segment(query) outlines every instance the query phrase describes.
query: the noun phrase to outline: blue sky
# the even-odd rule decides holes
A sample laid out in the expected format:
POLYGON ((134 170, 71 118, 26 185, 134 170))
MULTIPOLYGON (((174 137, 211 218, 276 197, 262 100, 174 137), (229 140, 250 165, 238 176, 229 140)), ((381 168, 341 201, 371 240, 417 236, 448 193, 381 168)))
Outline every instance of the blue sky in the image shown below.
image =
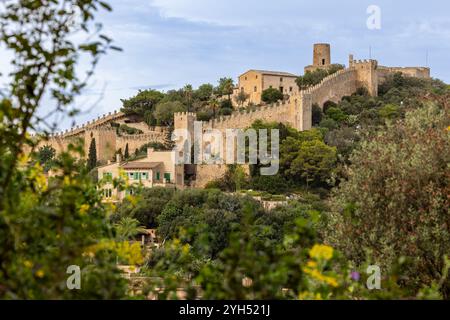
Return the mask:
MULTIPOLYGON (((248 69, 270 69, 301 74, 304 66, 312 63, 312 44, 318 42, 329 42, 332 46, 332 61, 339 63, 347 63, 349 53, 353 53, 357 59, 369 58, 369 47, 372 47, 372 57, 378 60, 380 64, 390 66, 422 66, 426 64, 426 50, 433 76, 450 83, 450 2, 446 0, 413 1, 399 0, 355 0, 329 1, 281 0, 274 1, 258 0, 228 0, 224 1, 200 0, 109 0, 115 11, 100 16, 106 34, 110 35, 124 51, 111 53, 102 59, 88 90, 78 99, 77 106, 85 110, 101 99, 90 112, 79 116, 75 121, 79 123, 121 107, 120 99, 132 96, 140 89, 151 88, 165 90, 181 87, 188 83, 197 86, 203 83, 216 83, 220 77, 229 76, 235 78, 248 69), (381 30, 369 30, 366 25, 368 6, 374 4, 381 8, 381 30)), ((72 120, 66 119, 61 122, 61 128, 69 127, 72 120)))

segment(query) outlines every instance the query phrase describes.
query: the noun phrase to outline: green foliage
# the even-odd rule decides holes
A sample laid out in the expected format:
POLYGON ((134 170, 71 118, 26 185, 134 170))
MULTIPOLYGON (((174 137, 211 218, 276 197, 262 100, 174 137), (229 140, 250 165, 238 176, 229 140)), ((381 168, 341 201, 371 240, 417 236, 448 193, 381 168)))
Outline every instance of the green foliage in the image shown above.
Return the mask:
POLYGON ((145 231, 145 228, 144 228, 140 226, 140 222, 136 219, 130 217, 124 216, 117 222, 114 226, 116 237, 118 241, 122 241, 131 240, 136 236, 145 231))
POLYGON ((262 101, 269 104, 274 103, 278 101, 283 99, 284 96, 283 95, 278 89, 272 88, 268 88, 262 92, 261 97, 262 101))
POLYGON ((198 87, 198 88, 194 93, 194 98, 204 102, 209 101, 213 93, 214 88, 212 84, 203 84, 198 87))
POLYGON ((154 115, 157 124, 167 126, 172 126, 173 124, 173 117, 174 113, 178 112, 182 112, 186 111, 186 107, 181 102, 177 101, 171 102, 173 101, 167 101, 169 102, 164 102, 157 105, 156 108, 154 115))
MULTIPOLYGON (((3 4, 0 16, 0 44, 13 56, 7 63, 13 67, 7 83, 1 90, 1 95, 10 98, 0 101, 0 243, 0 299, 119 299, 125 296, 126 284, 115 264, 116 251, 110 248, 99 248, 97 243, 110 238, 112 231, 107 221, 108 207, 102 203, 100 194, 89 176, 84 162, 75 160, 72 155, 85 156, 81 145, 69 145, 68 150, 52 160, 52 167, 59 175, 47 181, 41 165, 33 159, 42 158, 43 153, 26 156, 23 150, 33 150, 37 141, 30 139, 28 132, 32 129, 47 128, 36 114, 45 93, 47 106, 53 106, 56 113, 67 112, 66 107, 73 104, 75 98, 85 86, 100 57, 110 49, 118 49, 111 45, 112 40, 101 34, 101 25, 94 22, 94 16, 100 8, 111 10, 105 2, 92 0, 79 1, 66 0, 63 5, 57 1, 9 1, 3 4), (81 290, 67 290, 66 281, 70 275, 65 272, 71 264, 81 267, 81 290), (74 70, 80 60, 85 58, 92 63, 85 77, 74 70), (77 39, 90 39, 85 42, 74 42, 74 33, 77 39)), ((46 151, 45 159, 51 154, 46 151)))
MULTIPOLYGON (((442 110, 435 106, 429 106, 420 110, 408 112, 404 120, 395 124, 388 124, 385 130, 373 135, 363 142, 350 159, 352 166, 347 170, 348 181, 342 182, 333 199, 333 210, 330 216, 328 240, 357 263, 364 261, 367 249, 375 261, 383 266, 391 266, 398 257, 405 257, 408 263, 407 271, 403 274, 402 281, 404 285, 417 291, 420 285, 431 285, 432 280, 438 278, 444 267, 444 255, 448 254, 450 239, 448 210, 449 206, 448 163, 450 149, 449 140, 449 120, 448 109, 442 110)), ((448 279, 442 289, 445 297, 449 296, 449 284, 448 279)))
POLYGON ((299 87, 301 91, 311 86, 317 85, 318 84, 326 77, 342 69, 344 69, 344 65, 334 64, 329 67, 330 68, 324 69, 318 69, 311 72, 312 71, 307 71, 304 75, 297 78, 296 82, 299 87))
POLYGON ((240 90, 235 99, 236 99, 236 101, 240 107, 243 107, 244 103, 246 102, 250 95, 245 92, 246 91, 240 90))
POLYGON ((337 122, 338 123, 345 121, 347 119, 347 115, 340 109, 336 107, 329 107, 325 112, 326 116, 330 119, 331 119, 337 122))
POLYGON ((198 252, 209 257, 214 257, 227 246, 229 232, 234 228, 234 224, 238 222, 240 217, 240 209, 247 204, 251 204, 255 209, 255 215, 262 209, 255 202, 248 198, 239 196, 233 196, 225 194, 217 190, 197 190, 193 189, 175 193, 174 197, 167 204, 157 219, 159 224, 158 231, 160 236, 164 239, 172 238, 176 237, 181 229, 193 231, 190 237, 189 244, 196 248, 198 252))
POLYGON ((282 175, 275 175, 273 176, 253 176, 249 184, 249 188, 251 189, 263 191, 273 194, 283 194, 287 192, 291 187, 290 182, 285 180, 282 175))
POLYGON ((56 155, 56 150, 52 147, 48 145, 45 145, 38 150, 36 158, 39 163, 43 166, 45 172, 48 172, 51 168, 56 155))
POLYGON ((381 118, 388 119, 393 119, 398 118, 400 114, 399 109, 399 107, 393 104, 388 104, 386 105, 380 109, 379 109, 378 113, 381 118))
POLYGON ((157 218, 161 213, 165 206, 172 198, 175 192, 173 189, 156 187, 149 189, 144 189, 132 198, 126 198, 118 207, 115 213, 112 217, 112 221, 119 221, 123 217, 127 217, 135 219, 140 222, 139 224, 148 228, 157 228, 157 218))
POLYGON ((296 149, 293 153, 288 155, 288 160, 290 164, 289 168, 287 167, 286 158, 281 160, 281 165, 286 168, 285 174, 291 177, 292 179, 301 181, 307 185, 313 184, 316 185, 326 185, 328 179, 330 178, 336 163, 336 148, 327 146, 323 141, 317 140, 301 142, 287 141, 286 143, 297 145, 296 149))
POLYGON ((128 142, 125 147, 124 155, 124 159, 126 160, 130 158, 129 149, 129 147, 128 142))
POLYGON ((225 78, 219 78, 218 86, 216 89, 217 94, 223 96, 227 96, 228 98, 229 101, 230 99, 230 97, 233 92, 234 86, 234 82, 232 78, 223 77, 225 78))
POLYGON ((96 142, 95 138, 92 138, 91 141, 89 148, 88 159, 87 163, 88 167, 90 170, 94 169, 97 165, 97 155, 96 142))
POLYGON ((153 112, 155 109, 157 104, 164 98, 164 94, 156 90, 148 89, 150 90, 140 90, 137 95, 128 99, 122 99, 122 107, 121 111, 128 115, 139 115, 143 117, 146 115, 146 112, 153 112))
POLYGON ((127 126, 129 125, 121 124, 123 125, 119 125, 116 127, 116 131, 119 136, 123 134, 133 135, 137 134, 141 134, 144 132, 141 130, 133 127, 127 126))

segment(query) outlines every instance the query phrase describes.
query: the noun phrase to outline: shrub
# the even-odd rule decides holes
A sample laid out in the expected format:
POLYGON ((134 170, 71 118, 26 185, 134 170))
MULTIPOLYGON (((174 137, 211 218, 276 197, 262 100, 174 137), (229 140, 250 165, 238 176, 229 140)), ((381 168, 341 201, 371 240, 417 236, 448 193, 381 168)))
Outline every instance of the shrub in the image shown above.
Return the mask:
MULTIPOLYGON (((429 285, 441 276, 444 265, 444 255, 450 253, 450 237, 449 192, 448 161, 450 157, 449 118, 448 110, 443 111, 434 106, 407 113, 405 120, 396 123, 396 125, 388 124, 385 130, 362 143, 361 147, 350 158, 351 165, 348 169, 348 181, 343 182, 337 190, 332 200, 333 208, 330 218, 327 241, 343 251, 347 256, 357 263, 361 263, 365 260, 367 251, 371 253, 374 261, 381 266, 387 268, 395 264, 399 257, 405 257, 408 262, 408 268, 402 279, 402 283, 410 288, 417 290, 421 285, 429 285)), ((449 297, 450 286, 448 279, 443 288, 444 296, 449 297)))
POLYGON ((268 88, 262 92, 261 99, 266 103, 271 104, 269 103, 274 103, 278 101, 283 99, 283 95, 278 89, 272 88, 268 88))

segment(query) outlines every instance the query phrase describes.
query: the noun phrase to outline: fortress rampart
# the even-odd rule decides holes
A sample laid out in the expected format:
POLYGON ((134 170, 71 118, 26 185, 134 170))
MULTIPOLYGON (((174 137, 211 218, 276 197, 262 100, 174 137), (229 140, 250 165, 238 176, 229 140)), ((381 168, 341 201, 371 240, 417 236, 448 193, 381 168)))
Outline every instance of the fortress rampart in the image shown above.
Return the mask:
POLYGON ((95 138, 97 153, 97 160, 103 162, 114 159, 114 156, 117 150, 122 149, 122 153, 128 143, 129 152, 132 153, 143 145, 152 142, 166 143, 167 137, 167 128, 155 127, 151 128, 142 122, 129 124, 124 121, 128 118, 123 112, 114 111, 87 122, 82 125, 78 125, 70 129, 50 135, 48 139, 40 141, 37 148, 48 145, 54 148, 57 154, 67 149, 68 145, 78 140, 83 141, 85 155, 87 158, 91 141, 95 138), (132 127, 142 130, 142 134, 129 135, 125 134, 117 135, 115 128, 110 125, 114 122, 121 124, 126 124, 132 127))

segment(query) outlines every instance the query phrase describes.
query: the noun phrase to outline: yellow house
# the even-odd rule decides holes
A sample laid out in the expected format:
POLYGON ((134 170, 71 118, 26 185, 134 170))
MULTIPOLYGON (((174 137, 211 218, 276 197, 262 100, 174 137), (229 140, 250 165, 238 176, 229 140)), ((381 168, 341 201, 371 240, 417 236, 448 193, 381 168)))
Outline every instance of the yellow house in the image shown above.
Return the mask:
POLYGON ((105 165, 98 168, 98 179, 104 182, 102 185, 104 200, 114 202, 121 201, 127 195, 133 193, 135 187, 139 187, 150 188, 159 186, 164 187, 172 187, 183 188, 184 184, 184 165, 176 165, 174 151, 156 151, 152 148, 147 148, 147 157, 132 161, 121 161, 120 155, 117 155, 116 162, 105 165), (127 190, 120 190, 113 187, 112 179, 121 178, 127 179, 130 186, 127 190))
POLYGON ((234 99, 237 105, 236 98, 239 92, 245 92, 248 96, 248 100, 243 104, 248 105, 249 103, 258 104, 262 104, 261 96, 263 91, 270 88, 274 88, 277 89, 285 95, 290 96, 298 93, 298 87, 296 83, 297 75, 291 73, 275 71, 257 70, 250 70, 239 76, 238 85, 234 92, 234 99))

